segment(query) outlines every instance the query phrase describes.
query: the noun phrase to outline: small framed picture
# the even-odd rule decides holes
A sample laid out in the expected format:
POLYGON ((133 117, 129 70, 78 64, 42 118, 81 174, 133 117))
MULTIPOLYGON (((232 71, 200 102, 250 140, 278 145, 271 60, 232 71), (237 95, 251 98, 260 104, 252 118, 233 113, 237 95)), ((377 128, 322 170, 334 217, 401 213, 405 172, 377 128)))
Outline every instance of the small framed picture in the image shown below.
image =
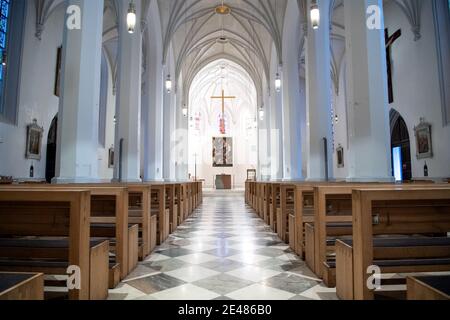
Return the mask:
POLYGON ((42 138, 44 130, 43 128, 38 126, 36 118, 34 119, 32 124, 27 126, 27 133, 26 154, 26 158, 39 161, 41 158, 41 152, 42 138))
POLYGON ((425 159, 433 157, 432 140, 431 131, 431 124, 427 123, 421 118, 421 123, 414 128, 416 140, 416 153, 417 159, 425 159))
POLYGON ((247 181, 256 181, 256 169, 250 169, 248 170, 247 171, 247 181))
POLYGON ((110 168, 114 168, 114 147, 112 147, 109 149, 108 160, 108 167, 110 168))
POLYGON ((344 150, 342 146, 340 145, 339 145, 336 150, 337 154, 337 167, 339 168, 343 168, 345 167, 344 158, 344 150))

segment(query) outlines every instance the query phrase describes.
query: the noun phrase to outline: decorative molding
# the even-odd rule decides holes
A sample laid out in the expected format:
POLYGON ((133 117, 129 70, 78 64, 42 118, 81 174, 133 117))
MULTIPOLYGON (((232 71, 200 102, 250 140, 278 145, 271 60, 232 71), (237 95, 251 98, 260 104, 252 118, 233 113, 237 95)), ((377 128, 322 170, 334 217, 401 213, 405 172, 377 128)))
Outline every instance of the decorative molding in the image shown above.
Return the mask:
POLYGON ((421 16, 423 4, 424 0, 394 0, 394 3, 397 4, 405 15, 409 22, 411 26, 411 30, 414 35, 414 41, 417 41, 421 39, 421 16))

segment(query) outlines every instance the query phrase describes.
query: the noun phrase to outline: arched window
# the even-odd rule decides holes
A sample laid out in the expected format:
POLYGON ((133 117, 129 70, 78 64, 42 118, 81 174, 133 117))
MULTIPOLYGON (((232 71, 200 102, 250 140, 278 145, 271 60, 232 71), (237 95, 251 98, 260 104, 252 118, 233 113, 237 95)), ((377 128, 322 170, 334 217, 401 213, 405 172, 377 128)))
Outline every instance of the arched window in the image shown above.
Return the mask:
POLYGON ((23 39, 25 20, 26 6, 28 1, 10 0, 0 0, 0 56, 1 60, 0 67, 0 122, 5 122, 10 124, 17 125, 19 86, 21 71, 21 66, 23 39))
MULTIPOLYGON (((0 70, 0 97, 3 98, 4 84, 5 75, 6 71, 7 59, 7 49, 9 25, 10 5, 10 0, 0 0, 0 55, 1 59, 0 70)), ((0 113, 4 112, 3 111, 3 103, 0 104, 0 113)))

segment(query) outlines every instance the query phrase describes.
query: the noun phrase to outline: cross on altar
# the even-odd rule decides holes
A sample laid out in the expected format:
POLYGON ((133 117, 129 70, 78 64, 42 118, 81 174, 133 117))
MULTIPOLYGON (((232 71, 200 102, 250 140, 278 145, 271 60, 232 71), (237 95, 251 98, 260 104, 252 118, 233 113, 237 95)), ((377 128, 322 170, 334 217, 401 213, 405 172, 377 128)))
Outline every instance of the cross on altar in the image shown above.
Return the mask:
POLYGON ((225 96, 225 92, 226 91, 222 90, 222 96, 212 96, 211 99, 221 99, 222 101, 222 116, 220 122, 220 130, 221 134, 226 134, 225 125, 225 100, 228 99, 236 99, 236 97, 234 96, 225 96))

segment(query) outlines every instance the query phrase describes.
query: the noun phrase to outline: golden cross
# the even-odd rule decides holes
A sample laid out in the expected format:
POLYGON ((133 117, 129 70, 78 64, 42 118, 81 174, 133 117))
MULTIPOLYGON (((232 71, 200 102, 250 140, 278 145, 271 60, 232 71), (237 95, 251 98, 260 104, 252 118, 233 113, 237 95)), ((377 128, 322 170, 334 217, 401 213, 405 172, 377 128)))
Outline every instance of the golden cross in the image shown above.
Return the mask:
POLYGON ((234 96, 225 96, 225 92, 226 91, 222 90, 222 96, 214 96, 210 98, 213 99, 222 99, 222 119, 224 119, 225 107, 225 100, 228 99, 236 99, 236 97, 234 96))

